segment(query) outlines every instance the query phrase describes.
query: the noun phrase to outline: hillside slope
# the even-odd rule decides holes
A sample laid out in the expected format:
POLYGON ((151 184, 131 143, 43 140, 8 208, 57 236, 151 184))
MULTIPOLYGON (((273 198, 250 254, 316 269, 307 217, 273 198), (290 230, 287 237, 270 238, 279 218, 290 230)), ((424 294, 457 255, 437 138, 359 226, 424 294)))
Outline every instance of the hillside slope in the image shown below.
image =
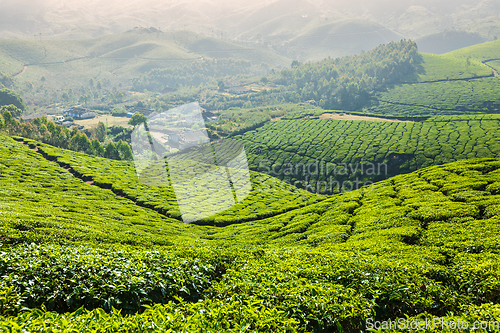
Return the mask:
POLYGON ((496 41, 476 45, 451 52, 439 56, 426 54, 422 54, 423 61, 421 73, 418 83, 408 82, 408 84, 396 85, 376 94, 376 101, 374 105, 368 108, 372 113, 383 114, 413 116, 422 115, 429 116, 441 114, 486 113, 498 113, 500 105, 497 96, 497 92, 500 88, 500 79, 497 74, 500 69, 498 59, 500 42, 496 41))
POLYGON ((396 122, 345 120, 315 119, 282 120, 268 123, 262 127, 238 137, 244 144, 247 151, 250 168, 255 171, 263 172, 314 192, 329 194, 343 191, 344 184, 348 189, 358 182, 376 181, 429 166, 465 159, 490 157, 495 159, 500 153, 500 138, 497 130, 500 125, 500 117, 496 115, 436 117, 420 122, 396 122))
MULTIPOLYGON (((153 210, 171 221, 182 222, 176 195, 172 186, 164 186, 162 181, 155 182, 154 186, 138 178, 133 162, 125 161, 116 161, 87 155, 57 148, 26 139, 17 138, 27 147, 31 147, 47 160, 56 162, 58 166, 67 169, 77 178, 95 187, 112 191, 116 195, 123 197, 141 207, 153 210)), ((251 190, 248 196, 238 202, 232 207, 214 216, 207 215, 203 220, 196 222, 199 224, 220 226, 254 220, 275 215, 313 203, 323 200, 323 198, 282 182, 275 178, 255 172, 250 172, 251 190)), ((213 207, 224 200, 223 195, 215 191, 211 196, 209 202, 194 202, 194 209, 211 211, 213 207)))
POLYGON ((162 32, 155 28, 145 29, 137 28, 124 33, 105 36, 93 39, 77 40, 56 40, 52 39, 28 40, 0 40, 0 72, 14 75, 23 71, 23 66, 27 66, 26 70, 17 78, 21 81, 38 82, 43 75, 47 81, 46 88, 60 89, 64 83, 86 84, 90 78, 101 80, 108 79, 116 84, 121 83, 128 86, 131 79, 153 68, 165 68, 174 64, 197 61, 203 58, 213 59, 230 58, 249 61, 255 66, 259 66, 264 63, 271 67, 287 65, 292 61, 268 51, 259 50, 186 31, 162 32))
POLYGON ((328 57, 334 58, 358 53, 369 50, 379 45, 403 39, 404 37, 380 25, 373 22, 360 20, 345 20, 337 22, 323 24, 319 26, 303 30, 295 37, 287 42, 287 46, 296 52, 297 58, 303 61, 318 61, 328 57))
MULTIPOLYGON (((386 320, 399 317, 470 321, 499 319, 498 268, 500 251, 497 235, 500 229, 500 160, 492 159, 463 161, 424 169, 389 179, 358 191, 333 196, 321 202, 269 218, 218 228, 183 224, 171 220, 146 207, 141 207, 104 189, 86 183, 32 149, 3 136, 0 145, 0 194, 1 216, 0 287, 3 303, 0 313, 0 327, 6 330, 29 331, 58 326, 62 331, 88 329, 116 331, 131 330, 195 330, 274 331, 286 328, 301 332, 319 331, 356 332, 369 328, 369 320, 386 320)), ((113 173, 119 175, 124 171, 118 168, 113 173)))

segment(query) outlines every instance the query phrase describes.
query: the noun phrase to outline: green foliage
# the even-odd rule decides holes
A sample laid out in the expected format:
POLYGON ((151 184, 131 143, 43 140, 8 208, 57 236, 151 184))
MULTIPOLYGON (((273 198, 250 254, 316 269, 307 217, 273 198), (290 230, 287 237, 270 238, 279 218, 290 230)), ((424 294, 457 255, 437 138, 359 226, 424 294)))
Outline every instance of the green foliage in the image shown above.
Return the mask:
POLYGON ((134 127, 143 123, 146 123, 147 121, 147 117, 139 113, 135 113, 131 118, 128 123, 130 125, 134 126, 134 127))
POLYGON ((341 121, 324 119, 304 119, 270 122, 255 130, 238 137, 244 144, 247 152, 250 169, 265 173, 313 192, 331 194, 342 191, 343 183, 349 191, 350 187, 359 188, 368 181, 373 182, 429 166, 470 158, 496 157, 500 152, 500 138, 497 129, 500 124, 500 117, 496 115, 483 115, 479 116, 450 116, 435 117, 422 122, 341 121))
POLYGON ((0 106, 14 105, 14 106, 23 111, 27 108, 26 107, 21 97, 16 93, 8 89, 4 88, 0 89, 0 106))
MULTIPOLYGON (((77 154, 45 145, 38 144, 37 148, 52 160, 56 160, 59 164, 71 167, 82 179, 91 180, 100 187, 112 189, 116 193, 126 197, 141 205, 173 218, 180 219, 180 214, 173 188, 169 186, 150 186, 143 178, 139 178, 133 163, 122 161, 113 161, 81 154, 77 154)), ((218 225, 225 225, 244 222, 272 216, 304 206, 322 200, 317 196, 284 183, 270 176, 252 172, 250 175, 252 184, 252 190, 246 198, 229 209, 225 211, 197 222, 201 224, 218 225)), ((110 158, 111 154, 125 154, 119 150, 110 142, 106 147, 104 156, 110 158)), ((198 210, 213 208, 206 203, 197 203, 194 208, 198 210)), ((214 200, 217 201, 217 196, 213 194, 214 200)), ((127 145, 120 145, 126 149, 127 145)), ((147 177, 141 174, 139 177, 147 177)))
MULTIPOLYGON (((291 181, 291 185, 267 175, 251 171, 252 191, 248 197, 228 210, 192 224, 183 224, 174 189, 170 186, 149 186, 139 181, 133 162, 107 159, 66 150, 27 139, 0 136, 0 330, 19 332, 42 331, 227 331, 354 332, 367 331, 366 319, 388 320, 403 316, 410 319, 499 320, 500 204, 500 168, 498 131, 500 118, 496 115, 438 116, 416 123, 341 121, 318 119, 323 111, 313 107, 287 105, 279 108, 230 109, 220 113, 218 122, 210 124, 210 131, 221 136, 234 135, 244 143, 251 167, 291 181), (327 188, 330 175, 317 171, 316 160, 345 165, 344 170, 336 169, 335 180, 383 180, 354 191, 324 198, 292 186, 305 180, 317 190, 325 180, 327 188), (359 164, 374 163, 375 175, 359 169, 359 164)), ((496 112, 496 78, 474 79, 487 71, 469 55, 462 59, 424 55, 421 69, 411 42, 402 42, 379 48, 363 55, 296 66, 273 77, 269 81, 285 79, 270 98, 266 91, 225 101, 222 93, 207 102, 214 109, 233 103, 256 105, 260 103, 311 100, 322 106, 335 102, 342 108, 358 108, 373 90, 390 87, 380 94, 372 112, 411 115, 456 112, 496 112), (323 87, 328 94, 315 96, 317 87, 323 87), (391 88, 388 83, 415 82, 391 88), (338 72, 325 83, 332 67, 338 72), (417 102, 406 88, 418 93, 417 102), (452 66, 458 71, 445 77, 452 66)), ((70 131, 42 118, 23 125, 4 111, 5 131, 88 153, 121 159, 131 154, 123 128, 104 129, 91 140, 76 129, 70 131), (107 135, 121 138, 103 147, 107 135)), ((210 209, 211 202, 196 202, 196 210, 210 209)), ((125 48, 122 54, 138 50, 125 48)))
MULTIPOLYGON (((0 129, 4 130, 9 134, 37 140, 59 147, 98 156, 116 159, 133 160, 132 152, 129 144, 118 138, 118 149, 112 141, 104 149, 98 140, 92 143, 89 138, 90 134, 81 133, 76 127, 71 130, 64 126, 56 125, 51 121, 47 121, 45 117, 35 119, 31 123, 27 122, 22 123, 13 118, 9 110, 20 111, 13 106, 3 107, 3 114, 0 118, 4 126, 0 126, 0 129)), ((97 127, 94 132, 96 137, 104 140, 107 129, 103 123, 99 122, 97 127)), ((122 127, 119 131, 123 131, 122 127)))
POLYGON ((106 146, 105 148, 104 157, 111 159, 118 160, 120 160, 120 156, 119 152, 113 142, 109 142, 106 146))
POLYGON ((457 80, 468 79, 486 76, 491 76, 492 72, 490 68, 476 60, 472 60, 469 58, 461 59, 450 56, 429 54, 422 53, 421 55, 423 60, 422 65, 423 71, 422 69, 418 76, 418 82, 429 82, 443 80, 457 80))
MULTIPOLYGON (((386 320, 407 316, 411 318, 458 318, 464 320, 498 320, 499 289, 498 272, 500 249, 497 239, 500 224, 499 205, 500 161, 496 159, 469 160, 424 169, 380 182, 371 187, 339 195, 279 214, 221 227, 188 225, 156 213, 153 201, 160 193, 157 188, 148 192, 132 180, 133 169, 129 162, 106 160, 26 141, 32 149, 7 137, 0 139, 0 237, 2 244, 0 259, 0 329, 18 332, 50 329, 64 331, 88 330, 127 331, 190 331, 204 329, 211 331, 312 331, 355 332, 364 331, 367 318, 386 320), (151 199, 150 204, 141 206, 138 199, 131 200, 115 195, 117 191, 140 194, 151 199), (106 181, 114 192, 95 186, 106 181)), ((273 189, 258 198, 261 202, 272 195, 270 202, 289 197, 289 192, 273 189)), ((277 180, 259 179, 256 185, 277 180)))
POLYGON ((482 62, 486 60, 497 59, 500 52, 500 41, 493 41, 491 42, 483 43, 464 48, 454 51, 448 53, 445 55, 460 58, 466 58, 470 57, 471 58, 476 59, 482 62))
POLYGON ((301 101, 314 100, 318 103, 323 100, 326 108, 335 109, 354 110, 360 108, 369 102, 370 92, 386 85, 408 81, 417 74, 417 67, 421 61, 417 51, 417 45, 413 42, 404 40, 398 43, 392 42, 386 45, 382 45, 370 51, 359 55, 333 59, 328 59, 315 63, 300 65, 298 64, 290 70, 282 70, 279 77, 274 82, 287 86, 290 91, 294 91, 300 97, 301 101))
POLYGON ((473 113, 471 114, 484 113, 497 113, 500 109, 500 103, 498 102, 497 93, 500 88, 500 80, 494 77, 480 79, 452 81, 400 85, 378 95, 378 105, 371 107, 370 111, 374 113, 394 115, 413 116, 422 116, 473 113))
MULTIPOLYGON (((228 76, 235 76, 239 74, 246 74, 251 72, 251 62, 243 60, 229 59, 215 59, 213 60, 202 60, 187 64, 179 64, 168 68, 154 69, 145 74, 133 79, 132 84, 132 89, 136 91, 142 91, 145 89, 152 91, 161 91, 166 87, 176 88, 180 85, 187 86, 198 86, 209 82, 215 79, 228 76)), ((219 85, 219 89, 224 90, 224 80, 219 80, 223 85, 219 85)))
POLYGON ((96 138, 97 138, 99 142, 103 142, 106 136, 107 129, 103 122, 99 122, 96 128, 96 138))
POLYGON ((73 247, 69 252, 67 247, 51 246, 21 245, 2 253, 0 261, 2 278, 0 290, 5 290, 6 296, 8 291, 15 290, 24 306, 32 308, 39 307, 43 304, 47 310, 61 312, 74 311, 81 307, 91 309, 102 308, 108 311, 113 308, 122 309, 124 313, 135 313, 143 309, 143 305, 161 304, 180 299, 195 302, 202 298, 203 293, 217 276, 219 267, 205 260, 189 257, 189 251, 185 259, 181 254, 153 251, 133 251, 95 249, 87 247, 73 247))
POLYGON ((13 84, 13 80, 11 76, 0 72, 0 88, 8 87, 6 88, 8 88, 12 86, 13 84))

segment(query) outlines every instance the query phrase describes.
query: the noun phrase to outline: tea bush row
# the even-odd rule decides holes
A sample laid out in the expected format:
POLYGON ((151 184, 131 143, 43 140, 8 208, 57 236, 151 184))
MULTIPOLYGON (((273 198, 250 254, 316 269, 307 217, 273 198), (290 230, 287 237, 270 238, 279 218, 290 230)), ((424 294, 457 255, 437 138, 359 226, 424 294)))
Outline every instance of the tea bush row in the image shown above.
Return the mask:
MULTIPOLYGON (((149 185, 139 180, 133 163, 124 161, 114 161, 106 159, 68 151, 26 140, 32 147, 37 147, 47 158, 56 160, 59 164, 76 172, 78 177, 91 181, 98 186, 111 189, 116 193, 127 197, 140 205, 154 210, 169 217, 180 220, 181 216, 175 193, 171 186, 161 186, 157 183, 149 185)), ((205 218, 198 223, 207 224, 223 225, 262 218, 274 215, 319 201, 321 198, 282 182, 275 178, 255 172, 250 172, 251 190, 247 197, 226 210, 216 215, 205 218)), ((200 211, 206 209, 209 213, 223 198, 218 196, 218 191, 209 196, 210 201, 200 203, 195 195, 191 199, 193 210, 200 211)), ((190 179, 186 174, 185 179, 190 179)), ((166 180, 166 185, 170 183, 166 180)))
POLYGON ((323 193, 335 193, 341 191, 343 183, 348 190, 353 186, 351 182, 360 181, 361 186, 367 181, 378 181, 398 174, 412 171, 425 167, 463 159, 493 157, 497 156, 500 151, 500 138, 497 130, 500 124, 500 117, 496 115, 477 116, 437 117, 423 122, 382 122, 321 120, 317 119, 281 121, 270 123, 261 128, 236 137, 245 144, 251 169, 274 176, 303 188, 309 185, 308 191, 323 193))

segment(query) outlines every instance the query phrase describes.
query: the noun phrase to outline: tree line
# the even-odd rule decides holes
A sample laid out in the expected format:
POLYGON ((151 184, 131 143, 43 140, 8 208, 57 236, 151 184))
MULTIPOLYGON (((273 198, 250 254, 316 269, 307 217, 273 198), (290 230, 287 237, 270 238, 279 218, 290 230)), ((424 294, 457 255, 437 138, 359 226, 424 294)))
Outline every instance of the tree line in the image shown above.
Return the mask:
POLYGON ((103 123, 99 122, 97 127, 89 131, 90 137, 86 134, 82 132, 76 127, 72 129, 56 124, 45 117, 37 118, 30 122, 20 121, 14 117, 12 111, 17 108, 12 105, 4 106, 0 109, 0 130, 5 132, 10 135, 19 136, 35 140, 61 148, 107 158, 118 160, 132 160, 133 156, 131 148, 129 144, 123 140, 119 140, 116 144, 112 141, 106 140, 107 132, 109 131, 103 123))

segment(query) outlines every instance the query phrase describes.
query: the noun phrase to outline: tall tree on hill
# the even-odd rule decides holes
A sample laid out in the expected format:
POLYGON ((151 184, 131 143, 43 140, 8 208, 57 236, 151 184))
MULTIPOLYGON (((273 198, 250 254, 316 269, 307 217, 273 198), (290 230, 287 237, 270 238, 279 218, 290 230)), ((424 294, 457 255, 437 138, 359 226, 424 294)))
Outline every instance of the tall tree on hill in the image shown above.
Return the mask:
POLYGON ((146 124, 147 121, 147 117, 141 114, 137 113, 135 113, 131 118, 128 123, 130 125, 134 126, 134 127, 143 123, 146 124))
POLYGON ((104 157, 111 159, 119 160, 120 158, 119 154, 113 142, 109 142, 106 146, 104 154, 104 157))
POLYGON ((99 141, 99 142, 103 142, 106 136, 107 129, 103 122, 98 122, 98 124, 96 130, 96 136, 99 141))
POLYGON ((133 153, 131 148, 129 144, 128 144, 122 140, 121 140, 117 143, 116 147, 121 159, 124 160, 132 160, 133 158, 133 153))
POLYGON ((13 80, 11 76, 0 72, 0 87, 2 86, 7 87, 7 88, 12 86, 13 84, 13 80))
POLYGON ((93 149, 94 154, 98 156, 103 157, 105 153, 104 149, 100 143, 97 139, 93 139, 91 143, 92 151, 93 149))
POLYGON ((26 107, 21 97, 16 93, 8 89, 4 88, 0 90, 0 106, 10 105, 12 104, 13 105, 22 111, 25 111, 26 107))

